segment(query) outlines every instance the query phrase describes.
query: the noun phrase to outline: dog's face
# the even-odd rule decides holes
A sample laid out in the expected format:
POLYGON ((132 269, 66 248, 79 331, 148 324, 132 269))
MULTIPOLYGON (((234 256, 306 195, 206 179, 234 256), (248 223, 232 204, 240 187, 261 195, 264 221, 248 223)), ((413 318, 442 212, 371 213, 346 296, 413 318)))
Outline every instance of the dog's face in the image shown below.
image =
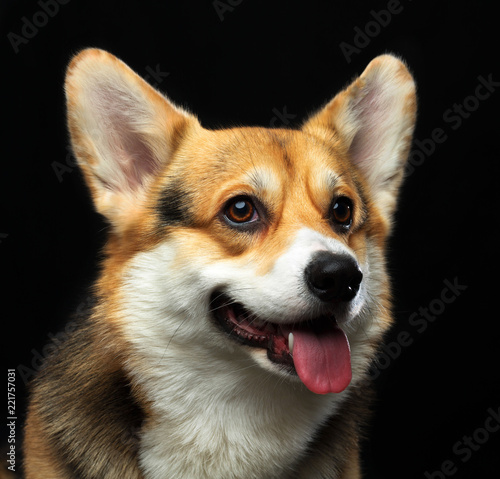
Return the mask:
POLYGON ((145 354, 160 359, 169 351, 178 351, 190 364, 217 363, 220 370, 247 363, 305 386, 315 393, 340 392, 363 374, 375 341, 389 325, 389 291, 384 265, 384 247, 411 139, 416 108, 413 80, 401 61, 387 55, 374 60, 360 77, 297 130, 246 128, 210 131, 201 127, 195 117, 175 107, 109 53, 88 49, 73 60, 67 80, 69 123, 74 149, 99 210, 113 226, 100 286, 112 306, 112 314, 124 337, 145 354))

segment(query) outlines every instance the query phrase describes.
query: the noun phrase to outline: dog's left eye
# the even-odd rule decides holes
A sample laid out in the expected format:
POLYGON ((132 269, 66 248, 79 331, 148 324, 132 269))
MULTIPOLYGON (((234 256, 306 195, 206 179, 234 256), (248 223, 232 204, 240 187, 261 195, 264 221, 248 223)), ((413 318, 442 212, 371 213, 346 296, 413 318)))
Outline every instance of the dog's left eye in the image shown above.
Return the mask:
POLYGON ((351 200, 346 197, 341 196, 333 203, 332 208, 332 218, 335 223, 345 228, 349 228, 352 222, 352 216, 353 206, 351 200))
POLYGON ((252 222, 258 220, 258 214, 256 209, 251 199, 245 196, 241 196, 233 199, 228 203, 225 209, 224 214, 229 221, 233 223, 240 224, 252 222))

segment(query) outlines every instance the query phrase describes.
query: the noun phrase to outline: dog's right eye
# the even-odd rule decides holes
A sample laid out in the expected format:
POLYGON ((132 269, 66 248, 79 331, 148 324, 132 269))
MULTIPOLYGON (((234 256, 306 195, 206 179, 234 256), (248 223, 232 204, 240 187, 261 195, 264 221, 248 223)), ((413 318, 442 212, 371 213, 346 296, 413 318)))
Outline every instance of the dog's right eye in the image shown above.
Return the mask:
POLYGON ((239 224, 251 223, 258 220, 259 216, 255 207, 250 197, 240 196, 229 201, 226 206, 224 212, 224 217, 232 223, 239 224))

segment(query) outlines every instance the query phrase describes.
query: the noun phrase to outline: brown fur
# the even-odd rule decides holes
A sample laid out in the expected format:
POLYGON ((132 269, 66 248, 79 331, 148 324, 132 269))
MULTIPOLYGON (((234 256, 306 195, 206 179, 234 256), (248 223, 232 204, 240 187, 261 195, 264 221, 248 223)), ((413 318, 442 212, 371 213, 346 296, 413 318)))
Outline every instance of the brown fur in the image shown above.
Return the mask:
POLYGON ((97 312, 87 324, 82 324, 75 333, 49 360, 34 383, 26 427, 26 478, 111 478, 137 479, 141 476, 137 468, 137 435, 147 411, 147 402, 138 397, 121 371, 122 353, 114 348, 117 332, 99 323, 97 312), (92 402, 87 395, 88 390, 92 390, 92 402), (142 403, 143 407, 138 407, 138 401, 142 403))

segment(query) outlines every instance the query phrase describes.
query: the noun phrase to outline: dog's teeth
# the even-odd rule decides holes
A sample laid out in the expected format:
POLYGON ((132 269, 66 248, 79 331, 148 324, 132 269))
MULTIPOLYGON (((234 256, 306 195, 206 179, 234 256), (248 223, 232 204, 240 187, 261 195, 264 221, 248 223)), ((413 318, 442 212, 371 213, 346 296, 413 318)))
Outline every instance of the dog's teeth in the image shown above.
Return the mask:
POLYGON ((288 345, 290 354, 293 355, 293 351, 294 339, 293 333, 290 332, 288 336, 288 345))

